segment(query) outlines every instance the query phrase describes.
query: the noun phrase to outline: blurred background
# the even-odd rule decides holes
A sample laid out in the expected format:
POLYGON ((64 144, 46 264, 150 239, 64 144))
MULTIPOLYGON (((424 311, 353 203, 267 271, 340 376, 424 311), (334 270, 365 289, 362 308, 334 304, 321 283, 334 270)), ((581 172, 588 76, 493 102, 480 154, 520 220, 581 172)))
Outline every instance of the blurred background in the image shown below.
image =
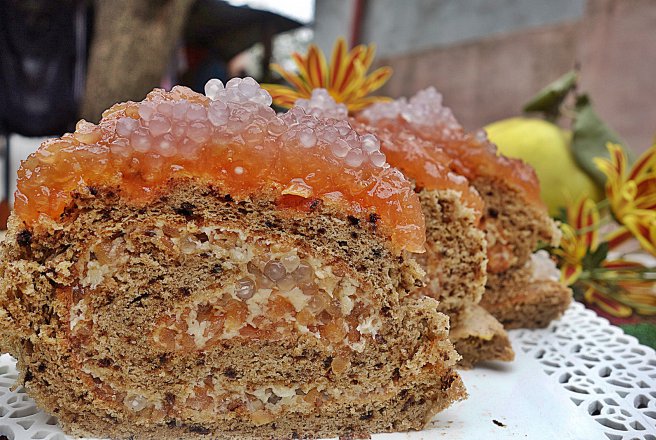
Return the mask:
POLYGON ((142 99, 151 88, 183 84, 201 92, 207 79, 249 75, 266 82, 280 81, 268 68, 272 61, 292 70, 291 52, 304 52, 310 42, 316 42, 328 55, 336 38, 343 35, 349 44, 377 43, 377 65, 390 65, 395 73, 379 94, 395 97, 408 95, 434 84, 466 128, 475 129, 497 120, 520 114, 522 105, 542 87, 577 65, 580 69, 580 85, 593 97, 598 113, 638 153, 650 145, 656 129, 656 0, 229 0, 0 0, 0 146, 3 152, 2 209, 6 215, 8 194, 13 194, 14 177, 20 160, 36 149, 43 138, 72 130, 80 117, 97 123, 102 111, 117 101, 142 99))

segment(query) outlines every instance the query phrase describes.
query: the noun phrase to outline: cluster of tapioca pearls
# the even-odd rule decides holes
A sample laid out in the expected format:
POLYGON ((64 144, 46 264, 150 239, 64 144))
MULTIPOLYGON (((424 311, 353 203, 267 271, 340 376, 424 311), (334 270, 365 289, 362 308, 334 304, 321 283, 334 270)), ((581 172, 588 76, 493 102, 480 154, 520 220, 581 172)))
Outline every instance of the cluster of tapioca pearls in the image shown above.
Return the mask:
POLYGON ((302 260, 296 255, 288 255, 278 259, 272 259, 263 264, 261 270, 259 266, 251 262, 248 263, 248 270, 252 277, 245 277, 236 282, 235 295, 242 300, 248 300, 255 294, 257 290, 262 288, 267 289, 276 288, 280 291, 285 292, 289 291, 296 287, 301 288, 306 295, 311 295, 317 292, 318 288, 314 282, 314 270, 306 261, 302 260))
MULTIPOLYGON (((123 139, 128 140, 133 149, 142 153, 151 152, 167 157, 182 155, 193 158, 201 147, 211 139, 242 141, 255 145, 263 145, 267 136, 279 137, 284 141, 309 149, 325 144, 334 157, 340 159, 349 167, 359 167, 367 161, 376 167, 385 166, 385 156, 381 153, 378 141, 372 136, 360 138, 344 120, 341 124, 331 125, 319 120, 300 108, 295 108, 280 117, 269 107, 272 97, 252 78, 232 78, 225 86, 218 80, 210 80, 206 86, 206 93, 210 100, 208 106, 186 100, 170 101, 145 101, 138 104, 138 119, 127 117, 119 118, 115 132, 123 139)), ((129 154, 127 143, 119 140, 115 149, 118 154, 129 154)), ((319 101, 323 97, 318 94, 315 98, 319 101)))
POLYGON ((340 120, 345 120, 348 116, 348 109, 344 104, 336 102, 326 89, 319 88, 317 89, 313 89, 310 99, 298 99, 295 105, 305 110, 307 113, 320 118, 330 118, 340 120))
POLYGON ((442 96, 433 86, 420 91, 408 100, 403 98, 390 102, 377 103, 367 108, 361 112, 360 116, 371 123, 375 123, 384 120, 392 120, 399 117, 411 124, 420 127, 428 127, 432 131, 439 130, 442 139, 449 139, 458 134, 462 133, 462 127, 455 118, 450 108, 444 106, 442 96))

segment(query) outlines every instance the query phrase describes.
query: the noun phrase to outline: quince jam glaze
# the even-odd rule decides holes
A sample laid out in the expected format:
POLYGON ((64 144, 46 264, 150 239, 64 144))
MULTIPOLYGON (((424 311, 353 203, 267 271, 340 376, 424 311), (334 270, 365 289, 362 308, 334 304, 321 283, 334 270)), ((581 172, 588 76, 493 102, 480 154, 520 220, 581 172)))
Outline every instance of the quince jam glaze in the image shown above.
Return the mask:
MULTIPOLYGON (((443 105, 441 95, 432 86, 419 92, 409 100, 402 98, 391 102, 377 103, 365 109, 357 115, 358 120, 379 129, 387 129, 396 134, 405 130, 430 143, 437 156, 448 155, 448 168, 472 181, 481 176, 501 180, 517 190, 519 195, 526 202, 541 209, 546 212, 546 206, 540 197, 539 181, 533 168, 521 160, 505 157, 499 153, 496 146, 488 140, 484 129, 472 134, 466 132, 455 118, 451 110, 443 105)), ((394 160, 389 160, 395 166, 401 165, 394 160)), ((382 149, 393 159, 388 151, 384 148, 382 149)))
POLYGON ((143 101, 116 104, 106 111, 98 125, 81 120, 73 133, 46 141, 20 167, 14 210, 27 227, 33 227, 42 215, 57 220, 71 202, 74 190, 87 186, 119 188, 122 198, 140 207, 158 197, 172 178, 191 178, 219 186, 237 200, 243 200, 266 191, 277 193, 281 208, 306 209, 316 200, 359 218, 377 218, 380 232, 390 237, 395 249, 422 253, 425 239, 424 224, 420 203, 411 183, 397 169, 390 167, 376 137, 369 135, 359 136, 344 119, 317 118, 296 107, 278 116, 270 106, 272 97, 251 78, 234 78, 224 86, 219 80, 208 81, 204 96, 185 87, 175 86, 169 93, 156 88, 143 101))
POLYGON ((349 118, 346 105, 335 102, 325 89, 314 89, 310 99, 300 99, 295 103, 298 107, 302 108, 308 113, 318 117, 326 117, 341 120, 348 120, 351 126, 361 135, 373 133, 380 142, 381 149, 384 153, 389 163, 398 168, 414 181, 417 191, 422 189, 435 190, 451 189, 458 192, 463 203, 472 210, 479 219, 482 213, 484 203, 476 189, 472 187, 466 178, 451 171, 452 158, 433 143, 419 137, 407 130, 400 130, 393 128, 372 126, 353 118, 349 118))

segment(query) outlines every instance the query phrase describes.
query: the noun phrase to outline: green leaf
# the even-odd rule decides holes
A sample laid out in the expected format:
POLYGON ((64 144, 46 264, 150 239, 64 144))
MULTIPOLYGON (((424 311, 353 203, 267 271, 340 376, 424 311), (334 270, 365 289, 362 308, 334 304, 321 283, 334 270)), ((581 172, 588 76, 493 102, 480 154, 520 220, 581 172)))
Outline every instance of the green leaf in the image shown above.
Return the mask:
POLYGON ((594 252, 588 252, 585 256, 582 261, 582 265, 584 270, 589 270, 594 269, 600 267, 602 262, 606 259, 608 253, 609 247, 608 242, 602 242, 594 252))
POLYGON ((560 106, 571 90, 575 88, 577 83, 578 75, 577 70, 572 70, 559 78, 541 90, 523 107, 523 111, 528 112, 538 112, 543 113, 545 118, 552 122, 556 121, 560 115, 560 106))
POLYGON ((605 181, 605 176, 598 169, 593 162, 593 158, 598 157, 609 157, 606 145, 609 142, 617 143, 625 146, 625 150, 630 163, 633 161, 633 155, 616 133, 609 128, 600 118, 594 110, 588 96, 584 94, 578 97, 575 106, 575 115, 573 123, 573 127, 572 142, 571 146, 573 155, 578 165, 599 185, 604 185, 605 181))
POLYGON ((635 337, 639 340, 641 344, 656 348, 656 325, 651 323, 645 322, 641 323, 632 325, 622 325, 621 327, 626 333, 635 337))

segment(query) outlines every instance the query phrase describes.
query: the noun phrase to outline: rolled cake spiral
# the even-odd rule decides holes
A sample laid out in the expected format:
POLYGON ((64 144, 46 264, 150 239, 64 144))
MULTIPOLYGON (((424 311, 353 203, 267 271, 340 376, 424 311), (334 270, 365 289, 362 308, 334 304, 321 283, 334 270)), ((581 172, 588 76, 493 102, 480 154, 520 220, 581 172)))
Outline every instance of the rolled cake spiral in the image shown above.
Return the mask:
POLYGON ((58 417, 66 432, 78 435, 119 438, 287 438, 367 435, 372 432, 419 429, 438 411, 464 396, 463 384, 453 368, 458 356, 448 339, 448 318, 437 312, 436 300, 415 294, 423 275, 411 254, 424 249, 424 223, 421 205, 410 181, 386 163, 375 136, 358 134, 346 121, 316 117, 297 107, 280 116, 270 108, 271 98, 253 79, 208 82, 205 96, 177 86, 170 92, 155 90, 143 101, 118 104, 106 111, 98 125, 80 121, 75 132, 46 142, 21 165, 14 215, 3 247, 0 274, 0 329, 2 348, 19 359, 20 381, 42 407, 58 417))

